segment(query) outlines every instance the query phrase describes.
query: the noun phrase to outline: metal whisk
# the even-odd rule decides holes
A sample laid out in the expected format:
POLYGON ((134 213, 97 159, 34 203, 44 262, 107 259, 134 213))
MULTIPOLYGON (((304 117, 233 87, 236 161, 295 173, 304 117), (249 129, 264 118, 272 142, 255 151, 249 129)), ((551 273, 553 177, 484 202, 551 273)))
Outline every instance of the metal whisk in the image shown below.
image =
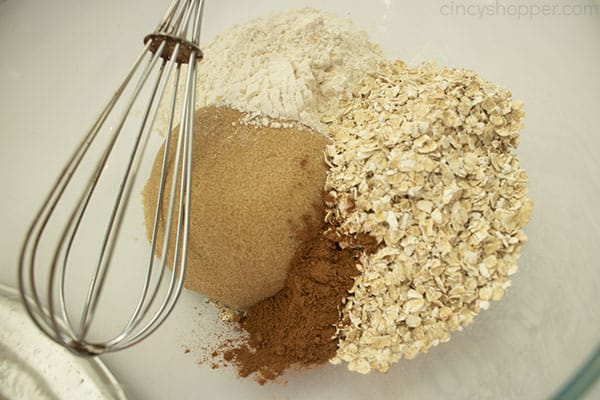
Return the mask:
POLYGON ((144 38, 144 48, 122 83, 76 149, 59 176, 29 228, 19 260, 19 281, 21 296, 29 314, 37 326, 50 338, 77 354, 96 355, 129 347, 146 338, 162 324, 172 311, 181 292, 186 268, 186 255, 190 209, 192 134, 194 118, 196 66, 203 56, 198 44, 204 4, 203 0, 174 0, 155 31, 144 38), (164 97, 169 109, 160 185, 151 237, 151 252, 144 270, 145 280, 134 309, 123 328, 106 340, 90 340, 90 329, 106 280, 126 212, 150 134, 153 130, 164 97), (81 317, 77 319, 72 316, 67 303, 65 291, 68 270, 76 271, 82 263, 73 266, 72 253, 79 243, 77 239, 90 208, 104 180, 105 171, 116 163, 113 154, 121 143, 128 143, 122 176, 119 172, 118 185, 111 185, 108 191, 112 198, 105 214, 106 229, 98 242, 99 254, 86 256, 85 261, 93 262, 90 282, 84 292, 81 317), (74 179, 82 165, 89 165, 92 172, 80 179, 74 179), (139 102, 145 102, 141 115, 132 111, 139 102), (159 241, 159 220, 164 221, 165 233, 159 241), (176 111, 181 110, 179 128, 174 130, 176 111), (65 193, 76 192, 72 205, 67 201, 65 193), (157 249, 162 249, 162 261, 153 257, 157 249), (56 225, 61 216, 65 216, 53 233, 49 226, 56 225), (167 166, 172 166, 174 171, 167 181, 167 166), (49 256, 43 256, 41 249, 50 247, 49 256), (171 278, 165 268, 168 262, 172 268, 171 278), (94 156, 91 148, 99 148, 99 157, 94 156), (171 147, 177 148, 173 156, 167 150, 171 147), (136 130, 125 129, 135 123, 136 130), (177 94, 183 88, 183 97, 177 94), (122 134, 127 131, 134 136, 122 134))

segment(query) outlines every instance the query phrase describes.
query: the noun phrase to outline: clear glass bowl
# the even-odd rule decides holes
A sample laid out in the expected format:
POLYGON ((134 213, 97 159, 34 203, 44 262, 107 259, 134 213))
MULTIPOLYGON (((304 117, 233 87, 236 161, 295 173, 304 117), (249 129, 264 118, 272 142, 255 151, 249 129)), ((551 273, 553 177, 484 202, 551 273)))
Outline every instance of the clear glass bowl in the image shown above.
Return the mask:
MULTIPOLYGON (((286 374, 287 385, 257 386, 253 381, 237 379, 232 371, 198 364, 200 349, 217 315, 194 293, 185 293, 171 318, 153 337, 132 349, 103 358, 133 398, 151 399, 211 397, 229 398, 428 399, 432 398, 507 399, 575 398, 599 377, 600 314, 598 310, 600 235, 600 175, 598 116, 600 103, 600 19, 597 2, 574 0, 566 4, 509 1, 485 2, 490 8, 480 15, 475 1, 447 1, 409 2, 397 0, 366 1, 320 0, 257 1, 252 0, 207 1, 203 37, 207 40, 236 23, 271 13, 309 5, 346 16, 368 31, 389 56, 412 64, 433 59, 440 65, 473 69, 484 77, 512 89, 515 98, 523 99, 527 115, 518 154, 530 177, 530 194, 535 203, 533 218, 526 230, 529 238, 519 262, 520 268, 504 298, 478 317, 472 325, 446 343, 411 361, 402 360, 387 373, 361 376, 333 366, 286 374)), ((79 2, 75 0, 47 2, 0 0, 0 46, 4 55, 0 64, 0 112, 3 130, 0 152, 0 181, 6 185, 0 202, 3 224, 0 281, 15 285, 14 265, 26 225, 70 151, 111 93, 139 50, 142 36, 154 27, 167 5, 165 0, 132 1, 79 2)), ((117 286, 125 289, 135 276, 124 274, 117 286)), ((133 236, 144 237, 141 219, 138 226, 130 227, 133 236)), ((130 259, 142 256, 143 246, 131 249, 130 259)), ((116 299, 113 305, 116 311, 122 305, 116 299)))

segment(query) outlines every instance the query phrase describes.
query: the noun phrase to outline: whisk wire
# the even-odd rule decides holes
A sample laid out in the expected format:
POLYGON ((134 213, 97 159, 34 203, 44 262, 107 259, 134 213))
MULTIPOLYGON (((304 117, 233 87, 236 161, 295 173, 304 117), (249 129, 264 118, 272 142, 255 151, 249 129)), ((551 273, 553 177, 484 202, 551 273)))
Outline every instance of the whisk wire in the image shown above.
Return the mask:
POLYGON ((147 46, 138 57, 121 85, 116 91, 90 129, 78 145, 42 204, 27 232, 25 242, 19 260, 19 285, 21 293, 28 295, 23 297, 26 310, 38 328, 55 341, 62 345, 61 336, 51 327, 55 325, 51 320, 51 316, 46 312, 39 312, 44 309, 35 283, 35 270, 36 256, 42 234, 45 230, 52 214, 64 193, 73 176, 97 135, 100 129, 133 76, 147 51, 147 46))
MULTIPOLYGON (((158 293, 157 290, 152 291, 153 294, 148 302, 146 303, 150 285, 154 270, 155 259, 150 256, 146 275, 140 297, 135 309, 121 335, 127 335, 138 326, 139 322, 144 318, 152 306, 158 293)), ((156 247, 156 232, 158 229, 158 222, 161 214, 162 198, 164 190, 160 190, 156 209, 150 248, 151 246, 151 254, 154 254, 156 247)), ((154 286, 159 287, 162 281, 165 271, 166 259, 164 256, 161 262, 159 275, 154 286)), ((170 142, 172 127, 172 118, 170 118, 165 145, 170 142)), ((165 169, 168 164, 168 153, 163 153, 163 159, 162 168, 165 169)), ((172 216, 167 216, 168 227, 164 231, 169 232, 172 216)), ((164 234, 163 242, 167 243, 170 239, 170 235, 164 234)), ((161 173, 160 187, 164 186, 164 178, 161 173)), ((180 169, 177 160, 174 167, 175 172, 180 169)), ((176 82, 179 82, 179 66, 177 69, 176 82)), ((172 192, 169 198, 174 201, 174 193, 172 192)), ((169 61, 168 69, 171 69, 173 63, 169 61)), ((177 44, 174 53, 176 55, 179 49, 177 44)), ((169 72, 166 79, 169 80, 169 72)), ((175 97, 177 92, 175 89, 174 93, 175 97)), ((175 274, 171 275, 174 279, 175 274)), ((174 97, 173 101, 177 100, 174 97)), ((160 253, 165 255, 166 253, 160 253)))
MULTIPOLYGON (((142 294, 134 312, 126 328, 137 325, 137 321, 145 317, 156 299, 158 292, 154 290, 151 297, 143 311, 141 306, 145 302, 148 290, 147 290, 154 266, 154 260, 151 258, 149 262, 148 271, 142 294)), ((170 235, 166 234, 164 236, 162 254, 164 255, 156 285, 159 286, 163 279, 166 261, 166 255, 170 239, 170 235)), ((169 139, 173 121, 172 115, 175 110, 175 103, 180 71, 180 67, 178 64, 177 71, 177 75, 168 126, 167 135, 169 139)), ((155 220, 155 224, 151 241, 151 250, 153 255, 155 248, 157 222, 160 215, 161 206, 157 205, 155 220)), ((193 7, 189 7, 183 17, 185 21, 185 30, 179 33, 185 32, 188 24, 194 12, 193 7)), ((162 173, 166 170, 168 156, 168 152, 164 152, 160 186, 165 178, 162 173)), ((177 60, 181 45, 176 43, 171 56, 171 60, 177 60)), ((171 200, 169 210, 171 210, 174 199, 175 191, 175 182, 176 174, 173 178, 172 190, 169 199, 171 200)), ((179 156, 181 148, 178 142, 174 171, 179 171, 179 156)), ((172 212, 166 217, 167 225, 164 232, 171 232, 172 216, 172 212)), ((168 81, 173 64, 169 59, 169 71, 165 79, 168 81)), ((169 284, 169 289, 165 301, 169 298, 173 286, 169 284)), ((162 190, 158 199, 162 205, 162 190)), ((160 307, 157 315, 162 313, 164 307, 160 307)), ((179 136, 179 141, 183 137, 180 129, 179 136)), ((190 111, 185 109, 184 103, 184 115, 190 111)), ((173 261, 172 265, 178 265, 177 261, 173 261)), ((165 150, 168 150, 168 144, 165 144, 165 150)), ((191 127, 185 127, 184 130, 191 129, 191 127)), ((172 281, 176 276, 174 272, 172 281)), ((180 210, 184 204, 180 204, 180 210)), ((189 63, 190 67, 194 62, 189 63)), ((193 3, 197 7, 198 3, 193 3)), ((167 63, 166 59, 163 63, 167 63)))
MULTIPOLYGON (((141 125, 136 137, 133 148, 124 173, 109 220, 108 226, 103 240, 96 270, 90 286, 83 313, 82 323, 79 334, 84 339, 87 333, 91 319, 95 312, 114 252, 114 249, 125 213, 127 208, 121 206, 125 196, 125 202, 128 202, 131 191, 130 179, 133 175, 131 173, 132 166, 136 157, 139 145, 146 127, 149 112, 155 96, 160 80, 159 78, 152 87, 152 91, 142 120, 141 125)), ((148 78, 153 68, 159 60, 161 52, 165 45, 164 41, 159 47, 159 51, 154 54, 127 108, 127 115, 128 115, 143 86, 148 78)), ((121 133, 125 120, 126 116, 117 128, 116 137, 121 133)), ((100 170, 98 170, 98 179, 99 179, 107 159, 104 159, 100 170)), ((115 144, 112 142, 111 147, 115 144)), ((78 217, 82 218, 83 214, 78 217)))
MULTIPOLYGON (((123 344, 122 348, 131 346, 146 338, 158 328, 170 314, 182 290, 186 267, 185 254, 180 256, 180 249, 187 249, 189 225, 189 208, 184 207, 184 203, 190 205, 191 197, 191 182, 193 135, 185 135, 183 152, 184 156, 183 162, 185 166, 184 171, 181 175, 179 213, 178 221, 183 220, 183 224, 179 224, 175 239, 175 252, 172 264, 174 266, 168 291, 162 304, 151 320, 141 329, 139 333, 123 344), (174 287, 176 277, 182 277, 176 281, 178 286, 174 287)), ((179 138, 183 137, 180 130, 187 131, 193 127, 193 109, 195 102, 195 91, 193 86, 187 84, 182 113, 179 138)), ((195 76, 196 54, 191 52, 188 67, 187 83, 192 82, 195 76)), ((195 29, 198 30, 203 10, 203 4, 201 0, 195 23, 195 29)), ((164 271, 168 244, 165 240, 163 244, 163 252, 165 256, 161 262, 161 271, 164 271)), ((172 215, 173 201, 169 205, 168 215, 172 215)), ((163 163, 162 177, 165 172, 166 164, 163 163)), ((171 192, 170 200, 175 198, 171 192)), ((167 222, 173 219, 167 216, 167 222)), ((165 228, 165 232, 170 232, 169 228, 165 228)), ((171 188, 176 186, 174 180, 171 188)), ((169 149, 165 144, 165 150, 169 149)), ((152 243, 155 240, 153 236, 152 243)))

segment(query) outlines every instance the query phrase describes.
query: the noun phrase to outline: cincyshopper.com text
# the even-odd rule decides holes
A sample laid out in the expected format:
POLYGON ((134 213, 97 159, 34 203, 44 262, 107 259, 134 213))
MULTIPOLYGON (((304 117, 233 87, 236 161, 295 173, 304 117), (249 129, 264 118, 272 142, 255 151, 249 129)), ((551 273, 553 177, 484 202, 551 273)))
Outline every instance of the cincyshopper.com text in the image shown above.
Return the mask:
POLYGON ((440 8, 440 15, 452 17, 475 17, 481 19, 488 17, 512 17, 520 19, 533 19, 539 17, 560 16, 571 17, 594 16, 600 16, 600 4, 542 4, 538 3, 522 4, 507 3, 497 0, 492 3, 467 3, 451 1, 443 4, 440 8))

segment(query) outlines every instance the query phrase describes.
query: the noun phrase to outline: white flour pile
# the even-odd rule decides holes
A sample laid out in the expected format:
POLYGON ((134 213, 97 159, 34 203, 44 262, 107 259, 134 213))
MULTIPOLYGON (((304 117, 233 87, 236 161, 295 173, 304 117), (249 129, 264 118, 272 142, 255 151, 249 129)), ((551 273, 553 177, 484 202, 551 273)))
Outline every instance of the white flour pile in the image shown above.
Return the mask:
POLYGON ((366 32, 359 30, 350 20, 310 8, 306 8, 263 18, 255 19, 227 30, 203 48, 204 59, 198 66, 198 73, 196 106, 227 105, 244 112, 254 113, 255 118, 251 123, 268 124, 265 116, 275 119, 297 121, 321 133, 327 133, 327 123, 339 114, 338 100, 342 94, 350 95, 352 89, 367 73, 374 70, 385 58, 378 46, 370 41, 366 32))

